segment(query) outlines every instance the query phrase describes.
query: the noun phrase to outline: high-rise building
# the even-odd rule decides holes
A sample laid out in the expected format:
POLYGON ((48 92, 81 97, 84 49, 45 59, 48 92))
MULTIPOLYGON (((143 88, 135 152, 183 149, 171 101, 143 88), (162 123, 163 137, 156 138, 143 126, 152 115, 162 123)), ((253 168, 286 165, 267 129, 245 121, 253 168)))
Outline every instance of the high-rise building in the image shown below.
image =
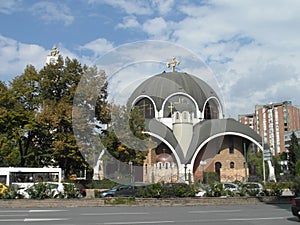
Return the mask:
POLYGON ((300 112, 298 107, 292 105, 291 101, 285 101, 278 103, 273 103, 262 105, 256 105, 254 114, 239 115, 239 121, 255 130, 261 137, 264 137, 264 141, 268 144, 273 155, 277 155, 285 151, 285 132, 290 132, 295 131, 300 129, 300 112))

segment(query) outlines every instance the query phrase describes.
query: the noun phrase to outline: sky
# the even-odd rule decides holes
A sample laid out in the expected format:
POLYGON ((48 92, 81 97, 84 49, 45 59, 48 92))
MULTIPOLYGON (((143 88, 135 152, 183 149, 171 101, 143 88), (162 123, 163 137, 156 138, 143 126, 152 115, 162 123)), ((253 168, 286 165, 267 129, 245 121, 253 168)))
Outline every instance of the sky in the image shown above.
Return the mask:
MULTIPOLYGON (((231 117, 237 119, 238 114, 254 113, 256 104, 265 104, 286 101, 292 101, 292 105, 300 106, 300 32, 299 28, 300 20, 300 1, 294 0, 246 0, 242 1, 238 0, 179 0, 144 0, 60 0, 44 1, 22 0, 0 0, 0 80, 6 82, 12 81, 15 77, 23 73, 26 65, 33 64, 38 71, 45 65, 46 58, 55 43, 63 57, 76 58, 83 64, 93 65, 97 62, 103 62, 103 57, 109 55, 121 46, 133 47, 132 43, 153 40, 171 44, 173 51, 160 51, 165 56, 160 60, 167 59, 179 55, 181 63, 179 69, 199 74, 199 70, 193 70, 183 63, 186 59, 175 49, 186 49, 201 59, 213 74, 224 103, 225 117, 231 117)), ((154 67, 150 70, 152 74, 157 74, 163 71, 161 62, 161 66, 154 67)), ((141 79, 136 72, 130 82, 137 81, 141 79)), ((141 59, 143 52, 137 51, 141 59)), ((146 70, 147 65, 138 71, 146 70)), ((130 53, 134 52, 131 47, 130 53)))

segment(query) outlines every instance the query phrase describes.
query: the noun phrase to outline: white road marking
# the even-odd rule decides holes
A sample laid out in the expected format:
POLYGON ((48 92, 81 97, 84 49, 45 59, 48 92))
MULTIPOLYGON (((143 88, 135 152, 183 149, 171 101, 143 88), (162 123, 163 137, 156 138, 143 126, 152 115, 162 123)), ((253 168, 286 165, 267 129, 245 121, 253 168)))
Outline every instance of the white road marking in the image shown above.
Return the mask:
POLYGON ((39 222, 44 221, 58 221, 69 220, 69 218, 26 218, 25 217, 24 222, 36 222, 41 221, 39 222))
POLYGON ((208 211, 190 211, 187 213, 231 213, 236 212, 240 212, 243 210, 210 210, 208 211))
POLYGON ((24 222, 24 219, 0 219, 0 222, 24 222))
POLYGON ((30 213, 34 213, 47 212, 60 212, 69 211, 67 210, 29 210, 30 213))
POLYGON ((84 213, 80 215, 89 216, 99 216, 114 215, 145 215, 150 213, 145 212, 137 213, 139 212, 134 213, 136 212, 122 212, 118 213, 84 213))
POLYGON ((137 222, 130 221, 132 222, 112 222, 102 223, 105 225, 117 225, 124 224, 122 225, 127 224, 131 225, 136 224, 155 224, 170 223, 175 223, 175 221, 138 221, 140 222, 136 221, 137 222))
POLYGON ((226 220, 230 221, 250 221, 265 220, 276 220, 287 219, 284 217, 268 217, 264 218, 241 218, 229 219, 226 220))
POLYGON ((16 214, 18 215, 14 214, 10 214, 12 215, 0 215, 0 217, 25 217, 29 215, 30 214, 16 214))
POLYGON ((6 211, 1 211, 1 213, 20 213, 20 212, 24 213, 24 212, 28 213, 28 210, 4 210, 6 211))

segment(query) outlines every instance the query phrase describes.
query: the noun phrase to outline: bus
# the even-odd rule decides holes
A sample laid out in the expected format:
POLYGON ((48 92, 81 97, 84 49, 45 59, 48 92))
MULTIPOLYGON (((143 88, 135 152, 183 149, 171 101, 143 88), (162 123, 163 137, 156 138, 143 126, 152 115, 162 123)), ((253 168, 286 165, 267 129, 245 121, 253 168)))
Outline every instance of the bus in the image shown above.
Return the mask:
POLYGON ((38 182, 52 182, 61 183, 62 179, 62 172, 61 168, 50 168, 46 167, 40 168, 18 167, 0 167, 0 182, 6 185, 7 186, 16 186, 19 188, 26 188, 38 182))

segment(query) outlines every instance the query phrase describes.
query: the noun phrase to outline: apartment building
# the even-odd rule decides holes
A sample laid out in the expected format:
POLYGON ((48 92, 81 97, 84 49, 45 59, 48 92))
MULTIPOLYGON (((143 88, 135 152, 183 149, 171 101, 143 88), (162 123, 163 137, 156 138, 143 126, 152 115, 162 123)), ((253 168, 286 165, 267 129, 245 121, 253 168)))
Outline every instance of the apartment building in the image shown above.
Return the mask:
POLYGON ((273 155, 277 155, 285 151, 285 132, 292 132, 300 129, 300 112, 298 107, 293 106, 291 101, 286 101, 278 103, 273 103, 262 105, 255 105, 255 112, 252 114, 239 115, 239 122, 249 126, 254 130, 262 137, 264 137, 264 141, 269 145, 273 155))

